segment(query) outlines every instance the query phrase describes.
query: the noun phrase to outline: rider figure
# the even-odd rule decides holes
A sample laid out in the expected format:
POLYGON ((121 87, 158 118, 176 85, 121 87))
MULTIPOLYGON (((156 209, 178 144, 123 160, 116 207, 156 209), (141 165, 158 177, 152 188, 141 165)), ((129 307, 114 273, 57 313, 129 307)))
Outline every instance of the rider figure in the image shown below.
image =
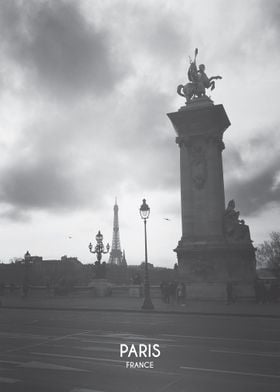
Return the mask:
POLYGON ((189 81, 186 85, 179 85, 177 88, 177 93, 182 96, 186 98, 186 103, 191 102, 192 98, 196 97, 201 98, 199 97, 205 96, 205 90, 209 88, 211 89, 211 91, 215 88, 215 84, 214 80, 221 79, 221 76, 213 76, 209 78, 208 77, 205 72, 205 66, 206 65, 202 64, 197 68, 196 62, 196 58, 198 53, 198 49, 196 47, 195 54, 193 62, 190 58, 190 64, 187 72, 189 81))
POLYGON ((196 47, 195 52, 194 60, 192 61, 190 57, 190 65, 188 71, 188 78, 191 83, 190 83, 193 87, 196 95, 199 97, 206 94, 205 93, 204 78, 203 78, 205 74, 203 76, 202 73, 197 68, 196 62, 196 58, 198 53, 198 49, 196 47))
POLYGON ((210 88, 212 92, 212 89, 213 91, 215 87, 215 83, 214 80, 219 79, 221 79, 221 76, 215 76, 208 78, 208 77, 205 72, 205 65, 200 63, 198 73, 198 77, 199 81, 203 84, 205 88, 210 88))

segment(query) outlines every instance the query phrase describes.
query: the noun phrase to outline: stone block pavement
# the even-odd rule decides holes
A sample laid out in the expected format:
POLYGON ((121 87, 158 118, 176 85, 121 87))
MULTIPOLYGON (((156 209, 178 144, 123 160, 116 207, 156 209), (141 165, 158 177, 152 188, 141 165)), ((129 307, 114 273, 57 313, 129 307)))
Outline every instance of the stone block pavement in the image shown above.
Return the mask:
MULTIPOLYGON (((141 308, 143 302, 143 298, 124 297, 97 297, 69 295, 67 296, 53 296, 41 298, 32 296, 25 298, 18 296, 6 296, 0 297, 2 305, 2 309, 18 309, 16 308, 26 309, 30 308, 35 309, 67 310, 80 311, 100 311, 123 312, 144 312, 141 308)), ((258 304, 250 300, 246 301, 244 300, 228 305, 225 301, 201 300, 187 300, 183 305, 163 303, 160 298, 152 298, 154 308, 151 312, 167 314, 173 313, 178 314, 217 315, 221 316, 226 315, 239 316, 280 318, 280 302, 263 304, 258 304)))

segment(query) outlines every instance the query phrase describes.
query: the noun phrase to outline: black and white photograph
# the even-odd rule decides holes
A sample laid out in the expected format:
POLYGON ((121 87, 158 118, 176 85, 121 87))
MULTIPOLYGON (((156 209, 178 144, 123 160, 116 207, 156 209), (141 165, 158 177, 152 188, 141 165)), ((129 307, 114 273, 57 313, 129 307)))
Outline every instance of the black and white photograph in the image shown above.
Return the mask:
POLYGON ((0 371, 0 392, 278 392, 280 388, 280 108, 280 0, 0 0, 0 371))

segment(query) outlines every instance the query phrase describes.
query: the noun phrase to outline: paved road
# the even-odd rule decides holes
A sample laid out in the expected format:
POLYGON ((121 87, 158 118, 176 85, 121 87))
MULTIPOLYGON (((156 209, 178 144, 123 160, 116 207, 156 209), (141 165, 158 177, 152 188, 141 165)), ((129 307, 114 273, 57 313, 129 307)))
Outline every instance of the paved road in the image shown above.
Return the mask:
POLYGON ((21 310, 1 309, 0 317, 0 392, 9 392, 149 392, 237 392, 280 392, 280 319, 235 317, 152 314, 97 312, 21 310), (139 358, 131 357, 133 361, 154 361, 154 369, 126 369, 126 361, 131 361, 126 357, 120 358, 120 344, 134 344, 136 348, 141 344, 158 344, 162 355, 158 358, 139 358))

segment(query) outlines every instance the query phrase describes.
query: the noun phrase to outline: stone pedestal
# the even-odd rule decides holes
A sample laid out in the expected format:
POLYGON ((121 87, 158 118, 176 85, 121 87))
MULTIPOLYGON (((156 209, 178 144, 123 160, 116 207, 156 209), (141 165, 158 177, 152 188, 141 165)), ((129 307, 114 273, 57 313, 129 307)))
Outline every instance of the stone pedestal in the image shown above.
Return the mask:
POLYGON ((129 288, 129 297, 135 297, 139 298, 143 296, 143 290, 141 285, 130 285, 129 288))
POLYGON ((224 148, 223 133, 229 127, 230 122, 222 105, 214 105, 210 99, 204 98, 195 100, 175 113, 168 114, 177 134, 176 141, 180 149, 181 210, 182 218, 182 236, 175 251, 177 254, 179 270, 181 276, 189 287, 199 291, 199 297, 203 297, 203 286, 206 298, 211 291, 214 296, 221 297, 221 285, 225 286, 227 281, 233 281, 236 285, 247 286, 250 293, 255 276, 255 253, 250 237, 249 228, 239 218, 239 213, 232 207, 226 210, 225 203, 222 158, 222 152, 224 148))
POLYGON ((97 278, 99 279, 95 279, 89 283, 91 284, 87 285, 92 289, 95 296, 100 297, 110 296, 112 292, 112 288, 111 284, 106 280, 108 279, 97 278))

